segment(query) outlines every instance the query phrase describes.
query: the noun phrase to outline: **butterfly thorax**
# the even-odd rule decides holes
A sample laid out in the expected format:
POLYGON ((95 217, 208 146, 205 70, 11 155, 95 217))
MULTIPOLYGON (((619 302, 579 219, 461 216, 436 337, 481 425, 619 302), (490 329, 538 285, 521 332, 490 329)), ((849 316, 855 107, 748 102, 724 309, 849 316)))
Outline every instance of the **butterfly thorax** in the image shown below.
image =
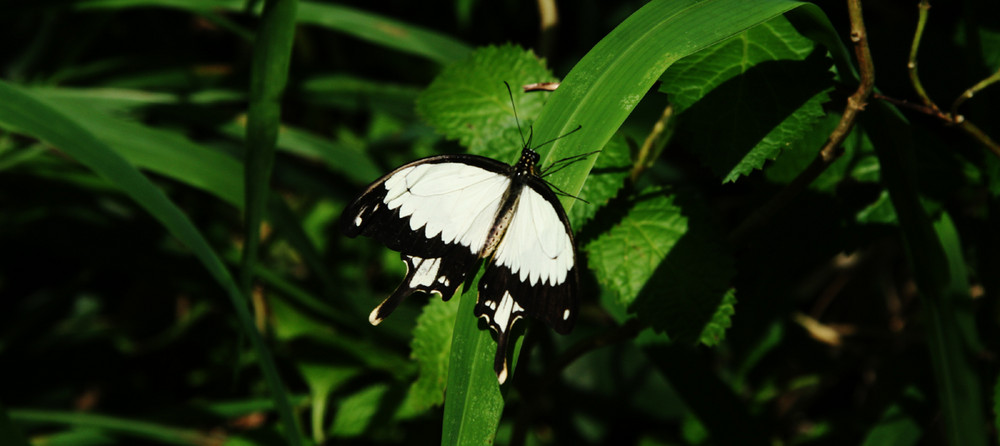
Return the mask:
POLYGON ((529 148, 524 148, 520 158, 511 168, 511 187, 508 188, 503 197, 492 227, 484 245, 478 254, 479 258, 487 258, 493 254, 497 246, 503 238, 512 219, 525 183, 529 177, 538 175, 535 167, 539 160, 539 154, 529 148))

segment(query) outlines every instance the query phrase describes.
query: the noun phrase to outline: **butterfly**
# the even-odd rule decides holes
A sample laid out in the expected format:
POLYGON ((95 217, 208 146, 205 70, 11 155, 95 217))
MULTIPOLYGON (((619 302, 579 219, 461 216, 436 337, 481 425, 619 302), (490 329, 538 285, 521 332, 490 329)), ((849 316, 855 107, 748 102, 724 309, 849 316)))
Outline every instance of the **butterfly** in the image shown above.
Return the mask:
POLYGON ((540 319, 562 335, 572 331, 578 310, 578 276, 575 245, 571 227, 557 195, 542 177, 588 155, 584 154, 558 161, 542 172, 536 169, 540 154, 530 147, 530 132, 517 163, 510 165, 490 158, 467 154, 440 155, 417 160, 401 166, 372 183, 341 215, 341 228, 347 237, 370 236, 399 253, 407 268, 405 278, 395 291, 370 313, 370 324, 378 325, 408 296, 416 291, 437 294, 444 300, 450 299, 480 259, 487 263, 479 282, 475 316, 484 319, 497 336, 497 348, 494 364, 499 383, 504 384, 508 374, 506 351, 514 321, 526 316, 540 319))

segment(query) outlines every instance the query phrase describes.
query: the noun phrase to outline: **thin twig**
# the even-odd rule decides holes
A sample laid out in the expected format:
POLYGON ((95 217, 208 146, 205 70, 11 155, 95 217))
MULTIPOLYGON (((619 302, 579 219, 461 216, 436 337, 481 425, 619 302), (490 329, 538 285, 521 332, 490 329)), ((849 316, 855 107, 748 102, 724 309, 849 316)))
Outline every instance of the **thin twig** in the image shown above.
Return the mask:
POLYGON ((782 210, 843 153, 842 143, 853 128, 859 112, 863 110, 874 88, 874 68, 862 15, 861 0, 847 0, 851 26, 850 37, 853 43, 860 73, 860 83, 856 91, 849 97, 840 121, 828 138, 818 155, 806 169, 799 173, 793 181, 748 217, 730 235, 730 240, 735 243, 740 243, 754 230, 762 226, 782 210))
POLYGON ((1000 157, 1000 144, 993 140, 970 121, 966 120, 962 120, 957 126, 992 151, 996 156, 1000 157))
POLYGON ((937 111, 940 111, 939 107, 930 99, 920 81, 917 69, 917 56, 919 47, 928 16, 928 12, 930 5, 928 0, 921 0, 918 5, 919 13, 918 21, 911 48, 907 66, 911 82, 918 95, 925 105, 937 111))
POLYGON ((638 152, 637 158, 629 176, 631 181, 635 182, 639 175, 651 166, 659 156, 665 146, 664 142, 669 133, 668 131, 670 122, 674 112, 674 108, 672 104, 668 104, 658 120, 654 125, 638 152))
POLYGON ((958 108, 966 100, 972 97, 975 93, 1000 80, 1000 70, 968 89, 953 102, 950 112, 943 112, 927 94, 920 81, 917 71, 917 54, 930 7, 929 0, 921 0, 918 5, 919 13, 917 27, 911 48, 908 66, 910 79, 917 94, 929 110, 917 110, 936 117, 945 121, 949 124, 953 124, 993 152, 996 156, 1000 157, 1000 145, 962 115, 958 114, 958 108))
POLYGON ((988 86, 999 81, 1000 81, 1000 68, 999 70, 985 79, 979 82, 961 94, 953 103, 951 109, 951 115, 957 119, 961 117, 957 111, 960 105, 966 100, 973 97, 977 93, 988 86))

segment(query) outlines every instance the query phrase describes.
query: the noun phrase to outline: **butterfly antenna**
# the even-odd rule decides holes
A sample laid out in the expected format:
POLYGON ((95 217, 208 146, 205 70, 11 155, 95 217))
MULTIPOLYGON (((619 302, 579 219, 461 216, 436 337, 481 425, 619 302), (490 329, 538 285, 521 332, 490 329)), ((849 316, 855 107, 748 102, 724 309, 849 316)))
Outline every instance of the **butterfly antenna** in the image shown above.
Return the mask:
POLYGON ((528 143, 531 139, 531 136, 529 135, 528 141, 525 141, 523 133, 519 123, 519 119, 517 115, 516 108, 513 98, 511 87, 507 81, 503 81, 508 91, 509 96, 512 108, 519 132, 524 147, 528 147, 528 143))
POLYGON ((550 188, 554 189, 556 194, 559 195, 569 197, 580 201, 587 204, 591 203, 577 196, 568 193, 564 191, 550 182, 546 181, 545 182, 550 188))
POLYGON ((582 129, 582 125, 578 125, 578 127, 562 135, 552 139, 531 149, 536 150, 544 146, 552 143, 558 140, 568 136, 582 129))
POLYGON ((558 172, 567 167, 592 155, 601 152, 598 150, 568 157, 558 160, 554 162, 541 171, 539 177, 544 177, 558 172))

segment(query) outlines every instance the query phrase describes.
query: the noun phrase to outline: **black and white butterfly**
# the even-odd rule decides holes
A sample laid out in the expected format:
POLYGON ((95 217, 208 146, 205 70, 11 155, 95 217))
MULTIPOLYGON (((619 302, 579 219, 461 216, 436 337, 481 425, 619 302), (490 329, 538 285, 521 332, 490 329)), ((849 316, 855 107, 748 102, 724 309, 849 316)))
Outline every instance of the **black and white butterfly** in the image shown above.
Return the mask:
POLYGON ((536 168, 540 156, 530 147, 531 136, 522 148, 520 159, 513 165, 480 156, 464 154, 432 156, 403 165, 371 184, 344 212, 341 218, 342 229, 347 236, 366 235, 381 241, 389 248, 400 252, 408 270, 404 280, 393 293, 371 312, 369 321, 376 326, 395 309, 404 298, 416 291, 438 294, 446 301, 455 293, 480 258, 488 264, 479 282, 475 316, 483 318, 498 335, 494 368, 500 383, 505 381, 508 373, 506 351, 511 329, 516 320, 527 315, 545 322, 559 333, 566 334, 572 329, 577 315, 578 277, 575 246, 569 221, 556 195, 536 168))

